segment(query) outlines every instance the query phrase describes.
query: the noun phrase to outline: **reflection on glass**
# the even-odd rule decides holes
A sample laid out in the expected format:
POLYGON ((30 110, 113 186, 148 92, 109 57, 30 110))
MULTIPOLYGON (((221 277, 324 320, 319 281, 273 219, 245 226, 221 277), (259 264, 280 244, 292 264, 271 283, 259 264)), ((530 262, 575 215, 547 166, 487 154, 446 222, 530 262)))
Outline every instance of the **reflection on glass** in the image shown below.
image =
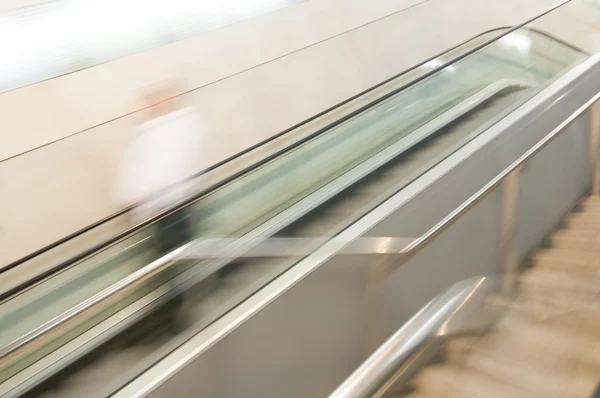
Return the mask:
POLYGON ((529 54, 532 44, 530 38, 526 35, 519 32, 513 32, 509 34, 500 38, 498 42, 503 45, 510 49, 514 49, 520 53, 524 55, 529 54))

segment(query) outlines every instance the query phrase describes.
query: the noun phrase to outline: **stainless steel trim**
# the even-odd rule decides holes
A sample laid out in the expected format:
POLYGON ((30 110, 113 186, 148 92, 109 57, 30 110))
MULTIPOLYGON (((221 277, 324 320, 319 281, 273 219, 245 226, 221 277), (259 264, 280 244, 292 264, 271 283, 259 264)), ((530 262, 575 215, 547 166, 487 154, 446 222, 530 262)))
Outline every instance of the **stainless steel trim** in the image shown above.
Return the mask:
POLYGON ((451 337, 456 334, 486 327, 493 322, 493 317, 487 317, 483 309, 486 297, 496 288, 497 284, 495 280, 485 277, 480 277, 459 282, 437 296, 416 314, 384 343, 331 394, 329 398, 354 398, 381 397, 391 385, 390 381, 399 377, 398 369, 434 337, 443 338, 451 337))

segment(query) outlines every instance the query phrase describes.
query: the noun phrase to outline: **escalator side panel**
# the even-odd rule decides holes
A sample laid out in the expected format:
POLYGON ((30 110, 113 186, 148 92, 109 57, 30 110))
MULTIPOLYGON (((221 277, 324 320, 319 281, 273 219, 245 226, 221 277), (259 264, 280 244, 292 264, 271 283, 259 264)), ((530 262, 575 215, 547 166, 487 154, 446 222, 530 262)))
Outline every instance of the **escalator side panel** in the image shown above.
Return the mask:
MULTIPOLYGON (((308 257, 289 273, 313 272, 304 279, 281 279, 280 289, 286 289, 288 281, 293 287, 285 293, 259 292, 241 307, 228 314, 230 318, 216 323, 215 327, 233 328, 227 335, 209 348, 201 346, 200 341, 212 335, 207 331, 201 332, 196 339, 117 394, 117 398, 125 397, 143 387, 152 386, 151 398, 165 397, 193 389, 196 379, 218 374, 214 387, 215 396, 281 396, 281 386, 287 385, 286 396, 326 396, 356 367, 368 354, 368 341, 382 341, 401 326, 418 309, 444 287, 474 272, 489 273, 500 270, 497 259, 501 215, 498 197, 490 196, 395 273, 386 282, 382 305, 384 310, 379 320, 365 298, 368 283, 366 270, 354 272, 354 264, 339 256, 316 265, 308 257), (181 370, 162 382, 155 378, 184 354, 199 350, 181 370), (248 308, 270 298, 269 304, 257 313, 245 314, 248 308), (239 327, 231 324, 238 316, 246 321, 239 327), (385 320, 380 339, 377 326, 381 319, 385 320)), ((600 91, 600 68, 595 65, 578 77, 563 91, 565 82, 558 82, 539 96, 545 99, 536 105, 526 105, 445 160, 443 164, 425 174, 410 192, 400 192, 360 221, 361 226, 371 235, 413 236, 430 227, 506 167, 586 101, 600 91)), ((550 159, 540 158, 540 164, 527 171, 536 174, 535 184, 521 185, 525 195, 538 195, 547 211, 558 219, 566 204, 546 196, 558 185, 568 191, 574 188, 585 190, 590 185, 585 176, 577 176, 577 172, 587 160, 587 131, 574 124, 564 134, 565 142, 556 141, 556 147, 562 147, 561 156, 550 159), (549 179, 544 170, 550 160, 566 171, 549 179)), ((357 224, 339 236, 347 238, 361 234, 357 224)), ((524 215, 540 204, 525 200, 524 215)), ((575 202, 568 195, 561 199, 573 206, 575 202)), ((543 226, 537 232, 539 241, 546 233, 543 226)), ((358 258, 357 266, 368 266, 358 258)))

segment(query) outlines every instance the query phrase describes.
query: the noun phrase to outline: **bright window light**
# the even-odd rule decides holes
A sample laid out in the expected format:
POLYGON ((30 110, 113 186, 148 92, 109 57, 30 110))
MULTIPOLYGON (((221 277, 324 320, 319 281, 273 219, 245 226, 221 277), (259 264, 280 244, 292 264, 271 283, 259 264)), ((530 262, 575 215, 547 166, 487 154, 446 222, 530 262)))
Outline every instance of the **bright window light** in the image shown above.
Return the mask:
POLYGON ((531 42, 530 38, 521 33, 517 32, 513 32, 500 38, 499 41, 501 44, 508 48, 517 50, 519 52, 524 55, 529 54, 531 47, 531 42))
POLYGON ((62 0, 43 3, 30 7, 0 13, 0 50, 3 55, 0 65, 0 93, 5 91, 94 65, 177 40, 303 1, 303 0, 62 0))

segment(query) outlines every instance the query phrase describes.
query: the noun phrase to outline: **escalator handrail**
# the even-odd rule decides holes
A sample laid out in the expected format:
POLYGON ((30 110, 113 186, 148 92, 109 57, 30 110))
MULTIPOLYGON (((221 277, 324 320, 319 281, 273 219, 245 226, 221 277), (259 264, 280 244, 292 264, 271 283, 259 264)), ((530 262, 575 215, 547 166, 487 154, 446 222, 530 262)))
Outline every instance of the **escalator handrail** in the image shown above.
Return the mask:
MULTIPOLYGON (((90 297, 77 305, 39 326, 5 346, 0 348, 0 366, 12 357, 36 342, 68 325, 71 321, 85 314, 104 303, 115 295, 134 288, 155 275, 175 264, 176 259, 188 257, 190 253, 195 253, 203 243, 200 239, 190 242, 154 261, 90 297)), ((493 83, 455 107, 451 116, 444 114, 439 116, 439 122, 432 122, 435 126, 427 126, 424 131, 417 132, 416 142, 426 139, 440 129, 440 125, 447 125, 472 110, 477 106, 487 101, 495 94, 514 87, 527 87, 527 83, 523 81, 506 80, 493 83)), ((229 247, 225 245, 224 247, 217 247, 217 257, 227 258, 231 255, 229 247)), ((404 256, 405 249, 396 248, 393 254, 404 256)), ((362 170, 355 173, 359 175, 370 172, 362 170)), ((409 247, 412 242, 399 246, 404 248, 409 247)), ((236 242, 244 240, 243 238, 232 240, 236 242)), ((414 141, 408 148, 415 145, 414 141)), ((345 181, 350 179, 341 177, 345 181)), ((394 157, 399 155, 395 152, 394 157)), ((228 239, 221 239, 222 242, 228 239)))
MULTIPOLYGON (((310 134, 282 149, 278 150, 255 163, 239 171, 146 220, 135 225, 98 244, 93 246, 37 275, 19 287, 24 288, 33 284, 60 270, 65 268, 103 249, 173 213, 196 202, 209 193, 260 167, 283 154, 313 139, 334 127, 343 123, 370 108, 382 102, 415 84, 439 72, 448 66, 461 60, 517 30, 572 1, 564 0, 543 13, 510 28, 500 35, 494 37, 468 50, 445 64, 434 68, 411 81, 360 107, 341 118, 310 134)), ((210 167, 192 176, 184 181, 178 182, 173 186, 189 181, 232 161, 292 131, 317 119, 334 110, 339 108, 380 87, 422 66, 428 62, 456 49, 485 34, 502 28, 496 28, 480 34, 449 49, 379 83, 319 113, 210 167)), ((125 214, 135 207, 134 205, 117 212, 29 254, 1 268, 0 274, 14 268, 87 232, 125 214)), ((5 293, 0 296, 0 301, 7 297, 5 293)), ((543 33, 546 37, 550 35, 543 33)))
MULTIPOLYGON (((414 337, 416 346, 423 343, 423 336, 416 334, 421 329, 413 330, 412 336, 402 332, 404 327, 387 341, 366 361, 332 394, 329 398, 348 397, 356 397, 367 398, 383 392, 382 389, 390 387, 391 378, 400 368, 408 358, 408 347, 413 353, 416 348, 410 344, 414 337), (398 346, 405 348, 401 350, 389 349, 398 346)), ((400 252, 404 255, 395 267, 399 267, 423 248, 436 237, 465 214, 503 182, 511 175, 520 169, 564 131, 585 112, 600 100, 600 92, 583 105, 558 126, 545 136, 520 157, 423 235, 415 240, 400 252)), ((430 321, 436 324, 438 313, 429 313, 425 319, 420 311, 415 317, 421 323, 430 321)), ((428 329, 430 337, 434 335, 435 329, 428 329)), ((415 319, 409 320, 409 324, 415 319)), ((592 167, 596 167, 595 163, 592 167)))
POLYGON ((487 277, 477 277, 458 282, 436 296, 390 337, 349 376, 334 392, 330 394, 328 398, 369 398, 382 396, 399 377, 398 371, 435 338, 446 338, 475 329, 490 326, 493 322, 493 317, 482 316, 481 311, 472 311, 473 308, 482 308, 488 293, 493 290, 497 283, 495 279, 487 277), (460 310, 465 310, 468 319, 460 319, 460 310), (481 318, 469 317, 474 312, 481 318), (454 317, 459 318, 458 322, 453 322, 454 317))

